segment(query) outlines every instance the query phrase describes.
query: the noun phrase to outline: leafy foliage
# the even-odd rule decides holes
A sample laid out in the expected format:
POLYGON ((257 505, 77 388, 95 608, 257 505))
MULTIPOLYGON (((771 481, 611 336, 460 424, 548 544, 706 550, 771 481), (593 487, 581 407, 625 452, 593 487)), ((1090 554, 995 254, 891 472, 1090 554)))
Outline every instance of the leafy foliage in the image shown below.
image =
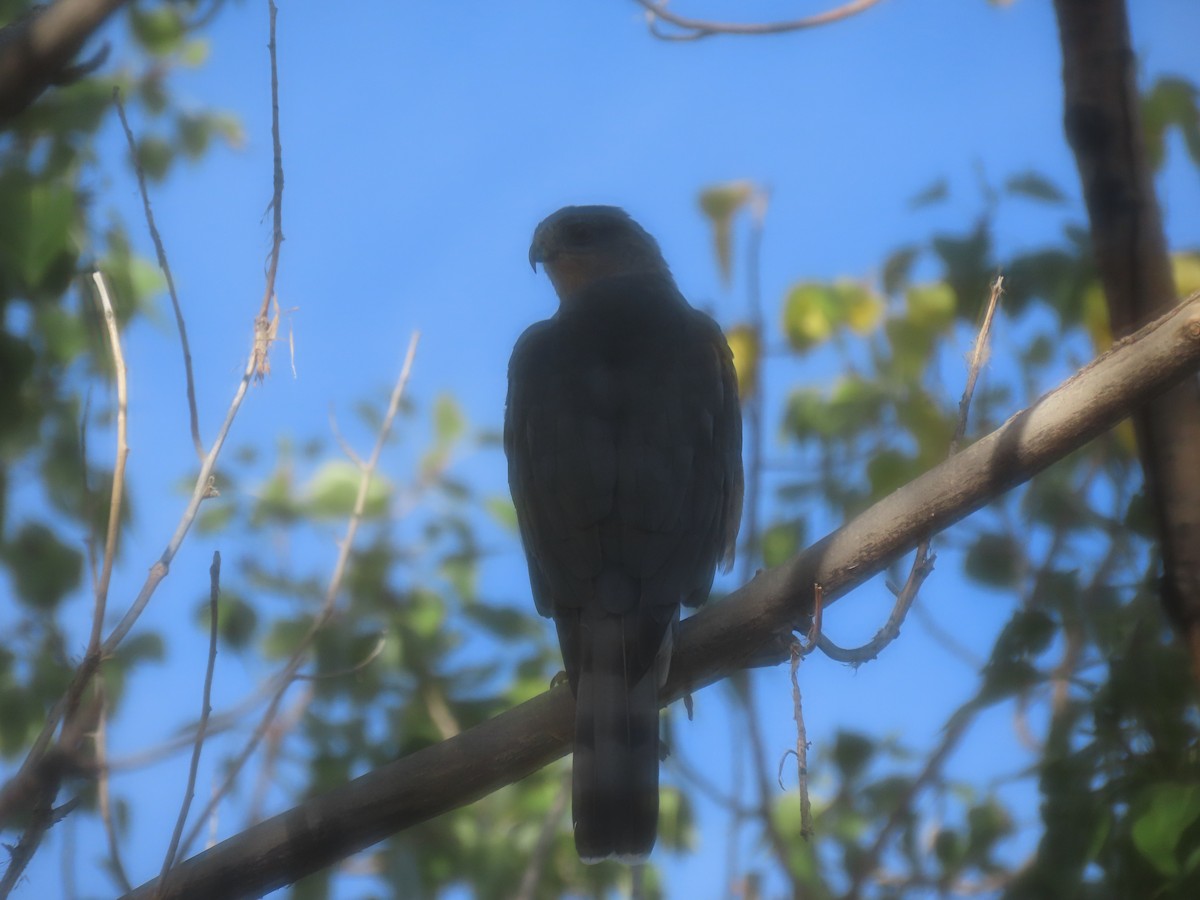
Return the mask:
MULTIPOLYGON (((1183 653, 1173 644, 1153 597, 1156 565, 1131 436, 1126 428, 1100 439, 940 540, 972 586, 1003 598, 1009 609, 967 703, 948 713, 940 745, 922 749, 868 730, 821 736, 813 759, 815 840, 799 840, 801 809, 795 793, 771 793, 760 810, 736 817, 772 853, 777 872, 806 897, 854 895, 871 884, 879 897, 988 891, 1013 897, 1194 896, 1200 893, 1200 732, 1183 653), (1015 859, 1023 818, 997 786, 949 774, 946 761, 985 714, 1000 709, 1024 722, 1037 746, 1037 770, 1012 776, 1035 782, 1042 803, 1035 852, 1015 859)), ((301 675, 274 686, 292 709, 261 756, 264 777, 300 800, 471 726, 544 690, 559 663, 543 622, 480 576, 497 532, 514 541, 515 517, 508 499, 482 493, 455 468, 463 455, 496 448, 451 397, 404 405, 400 444, 416 460, 407 478, 375 477, 340 592, 325 596, 338 535, 353 506, 361 471, 324 440, 281 440, 269 460, 261 448, 243 447, 222 472, 221 496, 205 503, 198 528, 227 546, 248 548, 227 565, 218 606, 220 649, 279 671, 298 661, 301 675)), ((86 385, 109 378, 111 367, 81 275, 95 259, 111 281, 123 325, 143 317, 163 286, 155 266, 131 252, 127 229, 98 205, 95 134, 113 121, 112 90, 117 86, 140 121, 136 160, 150 179, 167 179, 218 141, 241 142, 240 124, 218 111, 182 109, 170 89, 173 69, 203 64, 207 47, 188 20, 197 3, 132 4, 123 20, 138 48, 137 66, 113 78, 90 77, 47 93, 0 139, 0 568, 16 603, 0 641, 0 756, 15 761, 28 750, 72 669, 70 601, 86 593, 90 565, 81 535, 102 546, 113 473, 86 453, 79 423, 102 424, 112 413, 80 402, 86 385)), ((884 258, 877 278, 797 279, 778 302, 779 343, 754 322, 728 327, 744 397, 770 384, 783 398, 769 413, 783 438, 788 475, 776 480, 753 562, 779 565, 811 538, 809 519, 849 517, 944 459, 957 421, 957 396, 948 388, 997 270, 1007 277, 1002 324, 1008 337, 976 397, 968 439, 985 432, 1111 338, 1084 231, 1064 189, 1031 169, 986 189, 975 220, 910 241, 884 258), (997 243, 996 219, 1010 203, 1034 203, 1058 225, 1057 241, 1015 253, 997 243), (793 362, 819 357, 841 376, 821 384, 772 382, 780 355, 793 362)), ((620 866, 580 867, 571 840, 562 764, 403 834, 357 860, 396 896, 432 896, 456 887, 482 897, 512 897, 545 846, 535 896, 598 895, 629 882, 620 866)), ((1151 156, 1160 165, 1176 131, 1192 160, 1200 162, 1195 86, 1169 77, 1151 87, 1143 110, 1151 156)), ((764 192, 742 180, 707 188, 698 203, 712 227, 715 264, 727 284, 737 271, 733 241, 741 216, 761 217, 764 192)), ((103 668, 108 713, 122 715, 122 686, 168 653, 161 634, 140 629, 103 668)), ((685 852, 696 845, 692 782, 663 791, 660 848, 685 852)), ((1179 254, 1175 265, 1181 291, 1200 287, 1200 255, 1179 254)), ((295 887, 300 897, 327 897, 339 873, 331 869, 295 887)), ((376 397, 357 405, 362 432, 377 429, 384 407, 376 397)), ((941 178, 913 198, 913 208, 937 205, 953 188, 941 178)), ((198 634, 208 632, 208 596, 190 608, 198 634)), ((665 894, 658 872, 649 869, 642 895, 665 894)), ((138 804, 120 801, 116 829, 138 804)), ((83 791, 84 810, 96 807, 94 791, 83 791)))

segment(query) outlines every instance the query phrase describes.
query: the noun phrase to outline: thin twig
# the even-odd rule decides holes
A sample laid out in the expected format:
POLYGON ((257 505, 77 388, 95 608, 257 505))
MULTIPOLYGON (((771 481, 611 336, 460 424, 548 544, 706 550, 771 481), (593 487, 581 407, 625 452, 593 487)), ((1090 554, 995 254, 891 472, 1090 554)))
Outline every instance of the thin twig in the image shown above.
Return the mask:
POLYGON ((117 449, 113 473, 113 481, 103 559, 100 577, 95 586, 95 602, 91 634, 86 655, 94 656, 99 649, 120 524, 120 517, 124 486, 126 461, 129 452, 127 436, 127 372, 114 310, 102 273, 97 271, 92 274, 98 300, 104 319, 111 349, 117 388, 117 449))
POLYGON ((336 416, 336 413, 331 403, 329 414, 329 421, 331 432, 343 453, 352 461, 357 468, 361 470, 365 465, 365 463, 353 448, 346 440, 340 429, 336 416))
POLYGON ((811 803, 808 788, 808 767, 807 762, 808 744, 802 708, 802 698, 798 678, 799 665, 803 658, 802 648, 798 642, 793 642, 790 665, 790 678, 792 689, 794 712, 794 720, 796 724, 796 756, 801 818, 800 835, 807 841, 814 835, 811 810, 811 803))
MULTIPOLYGON (((35 811, 11 855, 9 868, 0 884, 0 897, 7 897, 36 851, 46 830, 53 822, 50 807, 57 795, 63 774, 63 763, 45 765, 54 732, 61 719, 66 723, 59 738, 58 750, 63 761, 73 760, 86 727, 84 721, 99 715, 99 705, 80 710, 85 684, 77 675, 73 687, 56 705, 17 774, 4 789, 4 808, 13 805, 13 799, 28 794, 35 811)), ((117 447, 102 570, 93 590, 95 597, 91 632, 87 649, 80 671, 87 669, 89 680, 105 655, 100 643, 119 530, 128 449, 127 430, 127 372, 114 310, 102 274, 97 271, 93 276, 112 354, 118 401, 117 447)), ((15 810, 4 809, 6 816, 15 810)))
POLYGON ((172 305, 180 338, 185 369, 186 391, 189 411, 191 434, 197 458, 202 460, 205 454, 200 433, 192 363, 186 326, 175 284, 162 239, 156 225, 148 192, 143 168, 138 157, 135 139, 128 122, 119 87, 113 87, 113 97, 125 135, 143 203, 144 213, 150 235, 155 247, 158 263, 164 275, 172 305))
POLYGON ((879 831, 864 857, 856 867, 852 883, 846 895, 849 900, 855 900, 862 895, 864 884, 875 874, 886 845, 892 834, 909 815, 916 797, 941 771, 946 760, 959 743, 978 712, 982 709, 978 697, 974 697, 952 714, 944 728, 941 739, 919 774, 908 782, 901 794, 892 805, 892 812, 879 831))
POLYGON ((219 551, 214 551, 210 572, 210 638, 207 665, 202 694, 201 710, 195 738, 184 797, 168 849, 159 875, 159 890, 163 890, 167 882, 167 877, 177 857, 178 847, 194 795, 200 759, 209 716, 211 712, 211 691, 216 662, 219 627, 219 604, 221 557, 219 551))
POLYGON ((299 691, 290 705, 271 725, 265 738, 262 763, 244 818, 247 828, 263 818, 269 789, 272 785, 277 762, 281 754, 285 737, 300 721, 308 709, 313 697, 313 687, 307 684, 304 689, 299 691))
MULTIPOLYGON (((818 645, 823 653, 836 661, 856 665, 871 661, 898 636, 909 610, 912 606, 924 581, 932 571, 935 557, 930 554, 931 538, 927 537, 918 544, 906 583, 899 592, 887 622, 867 644, 853 649, 841 648, 823 634, 818 635, 818 645)), ((987 358, 990 335, 995 312, 1003 292, 1003 276, 997 275, 991 287, 990 297, 969 360, 966 384, 959 404, 959 415, 954 434, 949 444, 948 457, 955 455, 966 432, 971 402, 978 377, 987 358)))
POLYGON ((358 528, 362 518, 371 481, 395 419, 409 379, 420 335, 415 331, 410 339, 400 374, 393 388, 388 407, 371 454, 361 472, 355 503, 321 607, 308 631, 282 669, 272 679, 278 686, 272 699, 246 745, 227 769, 225 778, 182 844, 181 853, 185 854, 198 834, 203 822, 232 786, 247 761, 269 730, 288 688, 293 684, 314 639, 332 616, 358 528))
POLYGON ((559 789, 543 820, 539 835, 524 872, 514 900, 534 900, 549 853, 553 838, 557 831, 566 808, 571 783, 570 770, 566 770, 560 779, 559 789))
MULTIPOLYGON (((0 791, 0 825, 8 820, 14 808, 19 808, 21 798, 41 791, 42 764, 59 723, 70 719, 99 666, 101 659, 111 655, 127 635, 145 609, 160 583, 167 577, 170 565, 187 535, 204 500, 216 495, 214 469, 221 450, 247 393, 252 378, 261 378, 264 373, 266 344, 262 343, 264 331, 256 325, 254 339, 244 372, 212 446, 202 461, 191 497, 174 533, 159 559, 151 568, 138 594, 127 611, 96 652, 89 652, 77 668, 64 695, 52 708, 20 770, 0 791)), ((274 40, 275 6, 271 3, 271 40, 274 152, 274 194, 272 202, 276 212, 272 254, 265 295, 268 299, 274 295, 274 283, 282 237, 280 213, 283 183, 280 143, 278 137, 278 81, 275 69, 274 40)), ((265 320, 266 300, 256 321, 265 320)), ((114 531, 110 528, 109 539, 113 539, 114 531)), ((114 491, 118 482, 114 475, 114 491)), ((123 459, 117 462, 123 469, 123 459)), ((58 791, 56 785, 51 797, 58 791)))
POLYGON ((776 817, 772 815, 772 789, 766 762, 767 752, 760 724, 757 717, 751 692, 747 690, 744 700, 744 711, 746 718, 751 758, 754 767, 758 790, 758 802, 756 811, 768 843, 791 887, 792 895, 796 897, 803 896, 804 887, 800 877, 789 863, 791 856, 789 840, 779 828, 776 817))
POLYGON ((273 0, 268 0, 269 18, 269 51, 271 78, 273 165, 273 195, 271 203, 273 214, 272 245, 268 260, 265 289, 259 312, 255 320, 255 375, 261 381, 270 370, 268 358, 269 345, 275 339, 279 318, 278 301, 273 319, 268 318, 270 304, 275 295, 275 286, 281 247, 284 238, 282 231, 282 203, 284 179, 279 123, 279 102, 276 33, 277 8, 273 0))
POLYGON ((978 377, 988 357, 990 335, 994 316, 1003 293, 1003 275, 997 275, 992 284, 990 295, 969 361, 967 379, 959 406, 959 415, 956 429, 951 441, 949 455, 955 455, 965 435, 969 417, 969 411, 978 377))
POLYGON ((770 23, 745 23, 725 22, 687 17, 671 13, 666 7, 666 0, 634 0, 645 10, 649 28, 654 36, 667 41, 690 41, 716 35, 756 36, 794 32, 828 24, 849 18, 877 4, 880 0, 854 0, 829 11, 795 19, 770 23), (662 31, 657 25, 658 20, 665 21, 683 30, 679 33, 662 31))
POLYGON ((121 890, 127 893, 133 889, 122 861, 116 827, 112 813, 109 775, 106 764, 107 752, 107 729, 108 709, 103 679, 98 679, 97 688, 100 698, 100 714, 94 734, 95 759, 97 768, 97 795, 99 812, 103 825, 108 846, 110 864, 121 890))

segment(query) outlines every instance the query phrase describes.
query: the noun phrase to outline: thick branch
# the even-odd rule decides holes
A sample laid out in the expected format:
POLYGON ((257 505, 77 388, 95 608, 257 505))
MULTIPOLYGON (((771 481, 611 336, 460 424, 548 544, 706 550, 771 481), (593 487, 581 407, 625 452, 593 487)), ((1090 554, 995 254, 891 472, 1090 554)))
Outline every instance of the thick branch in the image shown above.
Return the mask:
POLYGON ((27 17, 0 30, 0 124, 17 115, 30 105, 48 86, 71 80, 86 73, 85 69, 98 63, 88 64, 82 69, 73 70, 71 62, 87 39, 117 9, 124 4, 124 0, 58 0, 47 8, 31 12, 27 17))
MULTIPOLYGON (((673 661, 667 700, 720 679, 768 655, 781 661, 787 658, 791 631, 810 612, 813 584, 821 583, 826 605, 884 568, 892 559, 1090 441, 1138 405, 1200 368, 1200 293, 1101 358, 986 437, 878 503, 851 522, 778 568, 763 572, 730 597, 685 621, 673 661)), ((253 827, 176 866, 159 897, 180 898, 257 895, 287 884, 403 829, 463 805, 530 774, 568 751, 574 722, 570 689, 562 685, 485 723, 394 762, 253 827)), ((155 897, 157 883, 146 884, 129 897, 155 897)))
MULTIPOLYGON (((1075 154, 1087 205, 1093 249, 1115 336, 1122 337, 1174 304, 1175 289, 1162 221, 1143 144, 1133 51, 1124 0, 1055 0, 1063 54, 1064 118, 1068 140, 1075 154)), ((1200 465, 1200 381, 1188 379, 1136 412, 1134 423, 1148 494, 1153 504, 1163 560, 1162 604, 1192 645, 1194 670, 1200 681, 1200 465)))

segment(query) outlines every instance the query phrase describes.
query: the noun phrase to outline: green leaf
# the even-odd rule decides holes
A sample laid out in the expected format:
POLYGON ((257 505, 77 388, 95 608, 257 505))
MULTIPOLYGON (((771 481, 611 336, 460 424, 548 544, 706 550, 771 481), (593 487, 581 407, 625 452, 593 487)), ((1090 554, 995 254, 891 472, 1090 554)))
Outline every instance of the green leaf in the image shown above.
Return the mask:
POLYGON ((484 502, 485 508, 491 517, 495 521, 508 531, 515 534, 518 530, 518 523, 514 504, 508 496, 494 495, 487 498, 484 502))
POLYGON ((419 638, 426 639, 432 638, 440 630, 446 614, 445 605, 441 597, 428 590, 418 589, 412 593, 409 604, 403 614, 403 624, 413 631, 419 638))
POLYGON ((1047 178, 1035 172, 1029 171, 1009 178, 1005 184, 1006 191, 1011 194, 1054 204, 1063 204, 1067 199, 1065 194, 1047 178))
POLYGON ((834 302, 841 311, 842 319, 851 330, 859 334, 867 334, 874 330, 882 318, 884 310, 883 300, 865 284, 849 280, 840 280, 834 284, 832 289, 834 302))
MULTIPOLYGON (((225 645, 234 650, 242 650, 249 647, 258 626, 258 615, 254 607, 241 597, 227 589, 222 588, 218 597, 217 607, 218 623, 218 637, 225 645)), ((196 605, 196 625, 207 635, 210 629, 211 603, 206 595, 196 605)))
POLYGON ((148 9, 139 5, 132 6, 129 12, 129 22, 134 35, 140 44, 151 53, 160 56, 168 54, 182 46, 185 33, 182 19, 177 9, 169 4, 162 4, 148 9))
POLYGON ((6 269, 19 274, 22 283, 21 292, 58 293, 64 289, 71 275, 78 250, 76 236, 77 199, 74 190, 66 185, 31 183, 19 176, 5 176, 0 182, 0 206, 5 212, 0 218, 0 263, 6 269))
POLYGON ((192 38, 184 43, 179 54, 179 59, 181 64, 190 68, 195 68, 204 64, 210 55, 211 47, 208 40, 200 38, 192 38))
POLYGON ((882 283, 884 292, 889 295, 897 294, 907 285, 913 266, 920 255, 921 251, 918 247, 908 246, 895 251, 889 255, 885 261, 882 272, 882 283))
POLYGON ((1160 168, 1165 160, 1166 135, 1172 127, 1179 129, 1189 155, 1195 164, 1200 166, 1200 92, 1194 84, 1180 77, 1169 76, 1158 79, 1142 99, 1142 118, 1143 134, 1148 160, 1154 169, 1160 168))
POLYGON ((908 204, 910 209, 917 209, 936 204, 948 198, 949 194, 948 182, 944 178, 940 178, 919 192, 910 199, 908 204))
POLYGON ((999 587, 1009 587, 1015 583, 1017 575, 1017 563, 1020 557, 1020 552, 1008 535, 996 533, 985 533, 978 538, 968 550, 965 567, 968 576, 984 584, 999 587))
MULTIPOLYGON (((302 507, 316 519, 348 518, 353 512, 363 472, 355 465, 345 460, 331 460, 319 467, 302 491, 302 507)), ((386 513, 392 492, 391 483, 377 472, 372 477, 368 486, 362 515, 364 519, 376 518, 386 513)))
POLYGON ((444 448, 449 446, 456 442, 466 433, 466 418, 456 400, 448 394, 440 394, 435 401, 433 413, 435 439, 438 445, 444 448))
POLYGON ((913 479, 918 473, 914 459, 896 450, 887 449, 875 454, 868 463, 867 472, 871 487, 872 498, 878 499, 890 494, 913 479))
POLYGON ((17 599, 43 611, 51 611, 80 583, 82 571, 82 556, 80 552, 60 541, 48 527, 40 523, 27 523, 17 533, 13 539, 3 545, 0 554, 9 568, 17 599))
POLYGON ((137 159, 146 177, 152 180, 160 180, 165 177, 174 159, 174 149, 169 142, 159 137, 151 135, 143 138, 137 143, 137 159))
POLYGON ((160 634, 152 632, 141 632, 128 638, 121 643, 119 652, 122 660, 126 665, 147 661, 160 662, 165 659, 165 644, 160 634))
POLYGON ((298 619, 275 621, 263 641, 263 654, 269 658, 279 659, 291 656, 309 631, 313 622, 310 617, 302 617, 298 619))
POLYGON ((714 250, 717 258, 718 268, 723 281, 728 285, 732 274, 732 225, 735 215, 750 199, 754 194, 754 187, 752 183, 744 180, 730 182, 709 187, 700 193, 699 202, 702 211, 709 219, 713 229, 714 250))
POLYGON ((1132 839, 1136 848, 1161 874, 1169 878, 1181 874, 1181 868, 1178 853, 1184 832, 1200 819, 1200 784, 1162 783, 1149 786, 1135 800, 1136 813, 1132 824, 1132 839))
POLYGON ((936 336, 935 332, 914 322, 907 318, 889 318, 885 325, 885 330, 892 353, 892 360, 896 376, 908 380, 917 379, 923 374, 931 359, 935 343, 936 336))
POLYGON ((189 113, 183 113, 176 119, 176 125, 179 142, 187 156, 191 159, 197 159, 203 155, 208 148, 212 131, 211 124, 206 116, 189 113))
POLYGON ((876 754, 877 745, 874 739, 861 733, 846 731, 838 731, 832 753, 834 762, 841 773, 843 780, 852 781, 863 775, 876 754))
POLYGON ((805 351, 831 337, 840 314, 836 308, 834 295, 826 285, 814 282, 803 282, 792 287, 784 299, 783 310, 783 326, 785 334, 792 347, 800 351, 805 351))
POLYGON ((763 565, 767 567, 777 566, 787 561, 799 551, 804 535, 804 520, 793 520, 786 522, 779 522, 770 526, 761 536, 761 554, 763 565))
POLYGON ((908 319, 919 327, 933 331, 941 331, 948 327, 953 321, 956 309, 956 298, 953 289, 946 282, 937 282, 910 286, 905 295, 908 319))
POLYGON ((992 245, 990 226, 987 218, 981 218, 970 232, 962 237, 942 235, 934 238, 932 244, 934 250, 945 266, 945 279, 956 291, 958 314, 963 318, 974 320, 990 295, 990 285, 997 268, 991 257, 992 245))
POLYGON ((748 398, 757 390, 759 381, 759 369, 761 362, 761 348, 759 338, 752 326, 742 324, 726 329, 726 338, 732 354, 738 382, 739 397, 748 398))

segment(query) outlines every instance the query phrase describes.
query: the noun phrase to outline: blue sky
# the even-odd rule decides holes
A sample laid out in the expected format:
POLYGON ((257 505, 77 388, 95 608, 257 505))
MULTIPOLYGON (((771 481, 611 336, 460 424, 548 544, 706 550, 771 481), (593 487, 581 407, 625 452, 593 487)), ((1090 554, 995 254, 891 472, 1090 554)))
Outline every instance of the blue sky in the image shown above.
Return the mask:
MULTIPOLYGON (((1001 7, 978 0, 891 0, 851 21, 792 36, 666 44, 649 37, 633 2, 578 4, 525 0, 512 4, 364 3, 338 7, 283 3, 278 19, 285 241, 277 289, 295 335, 297 379, 278 350, 271 381, 253 392, 235 428, 234 443, 272 447, 278 435, 327 434, 327 414, 390 386, 413 328, 423 335, 409 391, 422 402, 449 391, 479 427, 497 427, 502 417, 507 359, 518 333, 555 308, 550 284, 530 273, 526 253, 533 226, 567 202, 623 205, 658 238, 685 294, 728 324, 744 316, 742 293, 721 286, 695 195, 712 182, 749 177, 773 192, 763 250, 763 293, 770 323, 790 282, 877 272, 886 251, 939 225, 963 227, 978 210, 977 171, 994 181, 1033 168, 1056 180, 1080 212, 1078 180, 1062 132, 1058 42, 1050 3, 1021 0, 1001 7), (951 203, 913 212, 906 199, 942 176, 952 184, 951 203)), ((232 110, 246 127, 244 148, 218 148, 151 191, 188 319, 205 440, 212 439, 243 365, 269 244, 270 148, 266 3, 231 4, 207 33, 212 51, 204 66, 172 79, 183 103, 232 110)), ((191 458, 179 358, 164 297, 160 326, 140 323, 125 336, 131 371, 131 442, 140 514, 113 583, 113 605, 122 609, 172 531, 185 502, 175 487, 191 458)), ((871 727, 923 747, 935 739, 946 712, 974 689, 974 673, 938 650, 916 624, 880 660, 856 672, 815 658, 804 665, 808 734, 816 747, 838 727, 871 727)), ((193 536, 143 620, 171 638, 169 668, 132 689, 137 711, 113 726, 114 756, 142 748, 192 718, 205 655, 190 615, 215 545, 193 536)), ((1133 33, 1146 81, 1165 72, 1200 78, 1195 52, 1200 6, 1191 0, 1133 3, 1133 33)), ((178 806, 184 761, 178 758, 116 785, 137 803, 129 863, 138 882, 155 873, 178 806)), ((967 596, 947 562, 926 588, 921 602, 981 654, 1010 612, 1009 600, 973 589, 967 596)), ((1160 185, 1172 247, 1200 247, 1200 181, 1174 140, 1160 185)), ((98 203, 125 216, 141 253, 153 258, 118 128, 108 127, 101 148, 110 178, 95 186, 98 203)), ((695 857, 663 860, 672 896, 709 896, 724 854, 723 818, 704 808, 704 844, 695 857)), ((951 763, 952 772, 1010 771, 1019 755, 1007 717, 986 721, 951 763)), ((718 772, 729 769, 727 723, 712 690, 700 696, 698 723, 683 732, 688 758, 718 772)), ((870 635, 886 613, 886 592, 877 584, 837 605, 826 624, 844 644, 870 635)), ((787 672, 756 675, 770 745, 782 752, 792 742, 787 672)), ((1006 253, 1054 239, 1054 221, 1016 205, 1000 216, 996 237, 1006 253)), ((679 12, 764 18, 820 8, 814 4, 676 0, 679 12)), ((219 661, 216 707, 245 695, 260 672, 227 653, 219 661)), ((458 471, 488 492, 504 492, 505 465, 497 452, 462 459, 458 471)), ((60 880, 56 833, 30 869, 24 896, 40 896, 60 880)), ((515 542, 495 569, 502 599, 524 598, 528 591, 515 542)), ((103 851, 98 832, 84 827, 77 836, 85 873, 103 851)), ((404 458, 399 452, 384 468, 402 481, 404 458)), ((795 376, 817 384, 832 374, 810 369, 795 376)), ((352 441, 365 450, 370 436, 347 425, 352 441)), ((1023 825, 1033 825, 1037 809, 1026 795, 1023 825)), ((220 824, 222 838, 238 827, 233 814, 220 824)))

